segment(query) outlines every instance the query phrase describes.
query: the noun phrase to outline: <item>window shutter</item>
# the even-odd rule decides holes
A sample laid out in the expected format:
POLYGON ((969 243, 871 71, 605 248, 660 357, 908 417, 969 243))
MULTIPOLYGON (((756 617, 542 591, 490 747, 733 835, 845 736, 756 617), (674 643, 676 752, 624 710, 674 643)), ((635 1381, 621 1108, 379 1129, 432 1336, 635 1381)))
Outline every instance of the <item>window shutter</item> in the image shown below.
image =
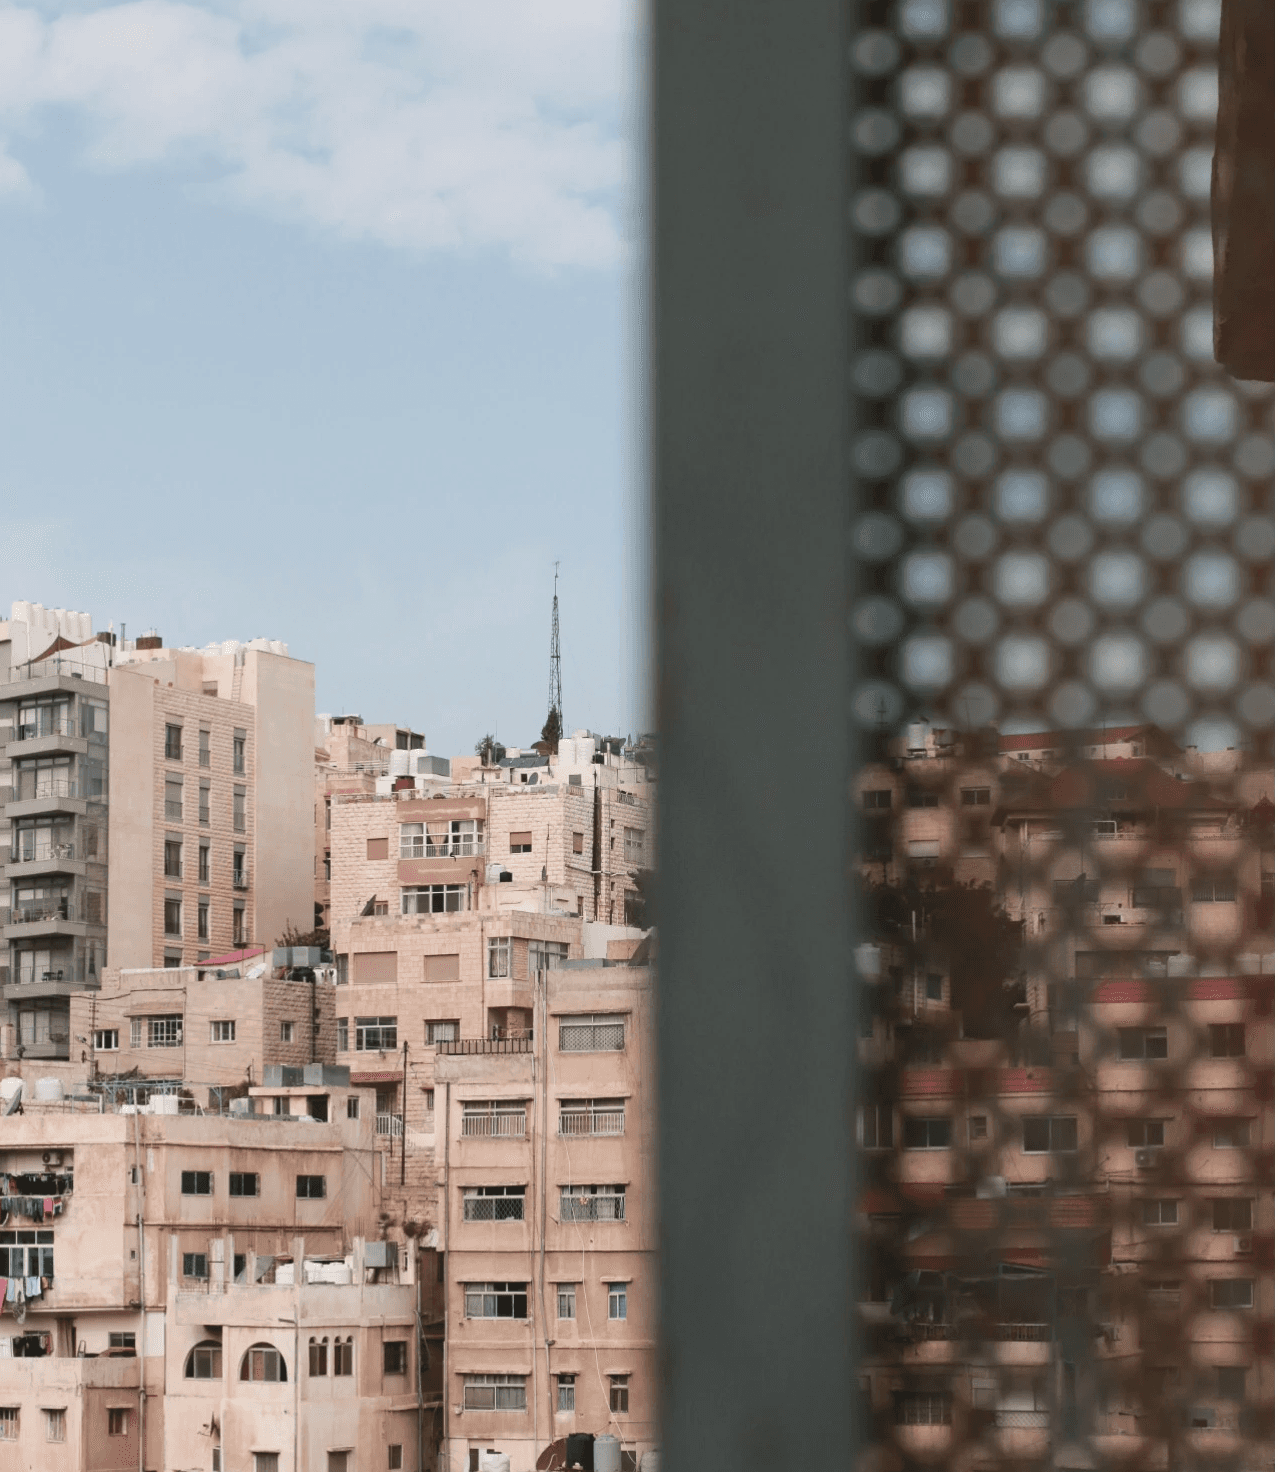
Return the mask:
POLYGON ((397 951, 384 952, 354 953, 353 958, 355 983, 395 983, 397 979, 397 951))
POLYGON ((428 955, 424 957, 424 981, 429 982, 451 982, 459 980, 459 954, 441 954, 439 955, 428 955))
POLYGON ((366 843, 366 856, 369 861, 387 859, 389 842, 386 837, 380 838, 367 838, 366 843))

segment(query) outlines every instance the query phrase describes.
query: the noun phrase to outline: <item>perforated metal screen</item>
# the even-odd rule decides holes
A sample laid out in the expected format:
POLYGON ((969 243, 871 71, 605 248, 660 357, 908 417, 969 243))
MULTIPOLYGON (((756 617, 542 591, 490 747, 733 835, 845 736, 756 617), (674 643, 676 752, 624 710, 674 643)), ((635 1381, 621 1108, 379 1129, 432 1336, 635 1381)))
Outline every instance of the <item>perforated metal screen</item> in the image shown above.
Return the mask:
POLYGON ((1220 6, 1212 0, 864 0, 854 8, 850 192, 856 677, 850 703, 870 756, 852 780, 865 943, 858 950, 863 1084, 858 1115, 864 1398, 877 1466, 1272 1466, 1273 1199, 1272 386, 1231 380, 1213 361, 1211 189, 1220 6))

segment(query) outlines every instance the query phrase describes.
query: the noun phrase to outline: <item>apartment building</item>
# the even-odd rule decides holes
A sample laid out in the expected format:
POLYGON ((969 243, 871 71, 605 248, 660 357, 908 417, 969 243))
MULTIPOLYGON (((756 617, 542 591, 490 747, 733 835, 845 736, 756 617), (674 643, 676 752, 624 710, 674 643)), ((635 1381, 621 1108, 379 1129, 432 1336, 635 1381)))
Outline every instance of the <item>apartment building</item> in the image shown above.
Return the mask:
POLYGON ((289 1101, 280 1113, 207 1116, 115 1111, 24 1099, 24 1114, 8 1116, 0 1165, 7 1192, 0 1247, 7 1309, 14 1331, 0 1335, 0 1435, 23 1465, 74 1468, 150 1466, 279 1472, 292 1466, 339 1467, 351 1472, 416 1465, 419 1397, 414 1319, 416 1255, 381 1239, 370 1121, 360 1116, 357 1096, 331 1073, 326 1086, 268 1091, 289 1101), (317 1121, 312 1101, 321 1091, 327 1098, 326 1122, 317 1121))
POLYGON ((864 1089, 856 1121, 862 1173, 859 1224, 867 1256, 860 1308, 866 1346, 859 1386, 879 1451, 914 1461, 961 1458, 964 1466, 1204 1465, 1273 1466, 1267 1430, 1273 1402, 1273 1193, 1266 1163, 1273 1146, 1272 771, 1242 755, 1212 763, 1131 727, 1120 756, 1091 750, 1091 740, 1033 735, 1032 763, 1014 753, 992 771, 990 748, 937 757, 934 743, 915 740, 918 756, 862 774, 862 874, 877 896, 878 938, 858 953, 863 1005, 860 1047, 864 1089), (951 836, 969 808, 962 794, 989 781, 985 899, 965 888, 951 836), (990 910, 989 933, 1016 936, 1014 951, 991 946, 986 975, 952 922, 963 905, 990 910), (907 849, 920 811, 933 823, 939 852, 924 859, 907 849), (921 766, 940 795, 935 809, 897 802, 897 793, 927 789, 921 766), (893 812, 890 857, 866 853, 893 812))
POLYGON ((310 928, 315 877, 304 874, 311 847, 313 669, 271 640, 172 650, 154 633, 122 644, 112 629, 94 634, 89 616, 15 603, 10 619, 0 624, 0 844, 7 883, 0 979, 10 1020, 26 1057, 68 1057, 68 997, 77 989, 99 985, 103 966, 139 967, 192 964, 259 939, 274 942, 289 924, 310 928))
POLYGON ((624 962, 573 961, 539 974, 532 988, 533 1027, 523 1040, 461 1039, 438 1044, 435 1072, 439 1133, 436 1155, 440 1186, 439 1231, 446 1272, 443 1309, 448 1327, 440 1467, 468 1472, 484 1451, 505 1453, 515 1468, 560 1465, 569 1434, 614 1435, 629 1468, 658 1441, 656 1383, 655 1037, 651 970, 642 951, 624 962))

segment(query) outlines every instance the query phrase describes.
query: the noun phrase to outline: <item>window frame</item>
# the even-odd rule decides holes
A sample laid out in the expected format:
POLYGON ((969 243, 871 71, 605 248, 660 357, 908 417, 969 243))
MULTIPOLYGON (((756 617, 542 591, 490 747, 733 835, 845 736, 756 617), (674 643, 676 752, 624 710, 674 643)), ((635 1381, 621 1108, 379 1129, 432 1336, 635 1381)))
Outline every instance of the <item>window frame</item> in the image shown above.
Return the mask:
POLYGON ((1078 1116, 1052 1115, 1041 1114, 1022 1116, 1023 1129, 1022 1134, 1022 1153, 1042 1155, 1076 1154, 1079 1148, 1078 1139, 1078 1116), (1043 1148, 1029 1148, 1026 1126, 1045 1122, 1048 1132, 1048 1145, 1043 1148), (1056 1139, 1058 1128, 1067 1124, 1072 1126, 1074 1143, 1069 1146, 1058 1145, 1056 1139))
POLYGON ((259 1384, 288 1384, 287 1362, 283 1351, 264 1340, 251 1345, 242 1356, 238 1378, 240 1382, 259 1384), (259 1375, 252 1372, 259 1364, 263 1372, 259 1375), (274 1375, 266 1373, 272 1365, 276 1371, 274 1375))
POLYGON ((303 1174, 296 1175, 295 1200, 323 1200, 327 1199, 326 1191, 327 1175, 303 1174), (315 1192, 314 1185, 318 1181, 320 1189, 315 1192), (307 1182, 307 1188, 303 1191, 303 1182, 307 1182))
POLYGON ((907 1114, 902 1116, 901 1149, 908 1151, 947 1150, 953 1148, 953 1122, 951 1116, 926 1116, 907 1114), (922 1126, 922 1143, 918 1142, 919 1126, 922 1126), (934 1134, 943 1138, 932 1140, 934 1134), (911 1144, 912 1134, 915 1140, 911 1144))
POLYGON ((180 1194, 185 1197, 213 1197, 215 1190, 214 1171, 180 1171, 180 1194))
POLYGON ((224 1360, 222 1343, 216 1340, 209 1339, 198 1341, 188 1352, 184 1365, 183 1378, 187 1380, 206 1381, 210 1382, 224 1380, 224 1360), (202 1362, 208 1365, 209 1374, 198 1373, 202 1362))
POLYGON ((230 1172, 228 1179, 228 1195, 233 1198, 247 1199, 260 1197, 260 1174, 255 1172, 230 1172), (252 1182, 252 1189, 247 1190, 243 1187, 248 1182, 252 1182))
POLYGON ((388 1340, 382 1339, 383 1359, 383 1377, 394 1376, 407 1376, 409 1372, 408 1340, 388 1340))
POLYGON ((610 1322, 619 1322, 627 1320, 628 1303, 628 1286, 626 1282, 608 1284, 608 1318, 610 1322))

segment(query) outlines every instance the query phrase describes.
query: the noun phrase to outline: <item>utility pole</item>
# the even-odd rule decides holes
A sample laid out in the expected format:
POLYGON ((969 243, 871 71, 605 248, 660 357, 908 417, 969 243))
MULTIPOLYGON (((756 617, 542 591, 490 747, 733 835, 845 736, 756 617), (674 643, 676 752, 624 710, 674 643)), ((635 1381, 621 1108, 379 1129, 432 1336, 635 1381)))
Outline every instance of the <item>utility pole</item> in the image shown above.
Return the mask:
POLYGON ((549 713, 558 717, 559 734, 563 735, 563 719, 559 611, 557 588, 559 562, 556 560, 552 617, 548 709, 549 713))

